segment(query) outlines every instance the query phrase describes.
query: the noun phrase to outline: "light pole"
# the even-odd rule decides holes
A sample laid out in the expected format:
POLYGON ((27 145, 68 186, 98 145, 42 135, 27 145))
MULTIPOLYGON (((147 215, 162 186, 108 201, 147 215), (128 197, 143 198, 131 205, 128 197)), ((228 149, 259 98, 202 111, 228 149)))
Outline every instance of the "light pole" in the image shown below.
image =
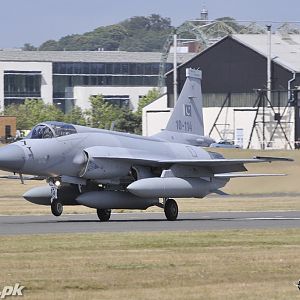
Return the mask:
POLYGON ((271 102, 271 88, 272 84, 271 73, 271 25, 267 25, 268 39, 268 47, 267 64, 267 97, 270 102, 271 102))
POLYGON ((173 63, 173 70, 174 68, 173 77, 173 82, 174 102, 174 106, 176 105, 177 99, 178 98, 177 91, 177 35, 176 30, 173 37, 173 46, 174 50, 173 63))

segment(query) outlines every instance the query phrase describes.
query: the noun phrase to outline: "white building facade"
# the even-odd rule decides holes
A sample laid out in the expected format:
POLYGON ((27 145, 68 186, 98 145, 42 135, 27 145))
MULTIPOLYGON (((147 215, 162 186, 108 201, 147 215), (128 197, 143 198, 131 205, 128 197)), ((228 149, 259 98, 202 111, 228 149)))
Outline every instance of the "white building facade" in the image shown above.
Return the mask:
MULTIPOLYGON (((161 53, 146 52, 98 51, 0 51, 0 107, 2 111, 6 105, 23 103, 26 98, 42 99, 46 103, 58 105, 62 111, 67 112, 76 104, 84 109, 89 108, 89 100, 90 96, 102 94, 104 99, 120 106, 126 106, 133 110, 137 109, 139 99, 148 93, 148 91, 158 86, 161 57, 161 53)), ((193 54, 181 54, 177 63, 182 63, 191 58, 193 54)), ((164 64, 166 72, 172 69, 172 57, 170 56, 164 64)))

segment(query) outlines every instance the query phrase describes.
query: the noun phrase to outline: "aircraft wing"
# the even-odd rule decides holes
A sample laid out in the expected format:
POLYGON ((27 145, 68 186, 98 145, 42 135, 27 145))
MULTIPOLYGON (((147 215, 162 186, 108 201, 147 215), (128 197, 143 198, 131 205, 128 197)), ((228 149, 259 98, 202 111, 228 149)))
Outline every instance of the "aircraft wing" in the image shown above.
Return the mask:
POLYGON ((239 173, 222 173, 218 174, 215 174, 214 177, 217 178, 234 178, 257 177, 262 177, 269 176, 267 177, 274 176, 286 176, 286 174, 263 174, 239 173))
MULTIPOLYGON (((46 177, 42 176, 22 176, 24 181, 28 180, 32 180, 41 181, 46 179, 46 177)), ((5 179, 20 180, 20 175, 2 175, 4 176, 0 176, 0 179, 5 179)))
POLYGON ((255 157, 252 159, 208 159, 196 160, 198 159, 189 160, 185 159, 181 160, 163 160, 159 161, 160 163, 179 164, 185 165, 202 166, 206 166, 210 167, 219 166, 240 165, 251 163, 271 162, 276 161, 292 161, 294 160, 289 158, 273 157, 255 157))
POLYGON ((245 164, 253 163, 257 163, 277 161, 294 161, 288 158, 272 157, 255 157, 252 159, 213 159, 191 160, 164 160, 159 162, 162 164, 169 164, 173 165, 175 164, 188 166, 203 167, 208 169, 214 174, 247 171, 245 164))
POLYGON ((161 157, 149 155, 149 152, 147 151, 136 149, 130 149, 130 152, 128 149, 121 147, 93 146, 95 147, 90 147, 83 150, 91 157, 101 159, 129 160, 135 162, 143 162, 156 163, 162 165, 171 165, 176 164, 198 166, 206 166, 211 167, 215 166, 238 165, 249 163, 271 162, 276 161, 292 161, 294 160, 289 158, 273 157, 268 157, 258 156, 251 159, 198 159, 162 159, 161 157))
POLYGON ((97 159, 105 159, 124 160, 129 161, 133 163, 145 165, 169 167, 175 164, 179 165, 192 166, 204 167, 209 168, 215 173, 222 173, 242 171, 247 171, 243 164, 253 163, 257 163, 279 161, 294 161, 290 158, 274 157, 268 157, 258 156, 251 159, 182 159, 163 159, 157 156, 149 156, 149 152, 141 150, 135 149, 131 149, 129 152, 127 149, 115 147, 102 147, 100 148, 96 146, 94 147, 86 148, 85 151, 88 155, 90 157, 97 159))

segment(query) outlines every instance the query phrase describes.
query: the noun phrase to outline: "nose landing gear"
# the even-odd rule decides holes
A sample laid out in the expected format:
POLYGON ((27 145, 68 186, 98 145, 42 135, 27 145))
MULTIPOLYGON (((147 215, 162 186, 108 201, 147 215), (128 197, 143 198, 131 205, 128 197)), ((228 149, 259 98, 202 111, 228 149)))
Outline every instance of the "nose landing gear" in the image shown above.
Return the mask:
POLYGON ((55 185, 55 183, 54 182, 50 180, 49 183, 49 184, 51 188, 51 211, 53 215, 58 217, 59 216, 62 214, 63 210, 63 205, 61 201, 59 200, 57 195, 58 187, 60 185, 55 185))

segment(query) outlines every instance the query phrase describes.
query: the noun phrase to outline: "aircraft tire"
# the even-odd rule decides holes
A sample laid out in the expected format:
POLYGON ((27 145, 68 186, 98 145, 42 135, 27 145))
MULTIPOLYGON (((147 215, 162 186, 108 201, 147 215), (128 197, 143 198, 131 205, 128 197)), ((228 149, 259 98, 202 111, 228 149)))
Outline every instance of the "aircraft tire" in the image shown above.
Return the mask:
POLYGON ((59 201, 56 199, 54 199, 51 204, 51 211, 53 215, 58 217, 59 216, 62 214, 63 210, 63 204, 59 201))
POLYGON ((109 221, 111 214, 111 209, 97 209, 97 214, 100 221, 101 222, 105 222, 109 221))
POLYGON ((178 206, 175 200, 173 199, 168 199, 165 204, 164 210, 167 220, 172 221, 176 220, 178 215, 178 206))

